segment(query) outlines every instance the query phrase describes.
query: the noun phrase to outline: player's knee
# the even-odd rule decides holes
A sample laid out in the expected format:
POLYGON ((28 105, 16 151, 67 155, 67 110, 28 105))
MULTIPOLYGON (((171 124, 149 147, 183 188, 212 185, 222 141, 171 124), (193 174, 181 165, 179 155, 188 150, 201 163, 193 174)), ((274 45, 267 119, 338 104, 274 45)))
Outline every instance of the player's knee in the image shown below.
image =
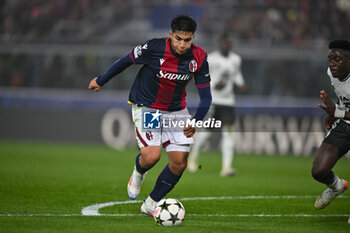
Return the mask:
POLYGON ((160 157, 154 154, 150 154, 152 155, 145 156, 144 161, 144 165, 145 163, 146 167, 152 166, 158 162, 160 158, 160 157))
POLYGON ((144 167, 148 167, 148 168, 152 167, 159 161, 160 157, 160 148, 154 147, 145 147, 141 148, 141 159, 139 160, 142 160, 141 163, 144 167))
POLYGON ((313 166, 311 171, 312 175, 313 178, 317 180, 321 180, 323 177, 327 175, 329 171, 325 169, 315 166, 313 166))
POLYGON ((178 165, 179 170, 184 171, 186 169, 187 165, 187 161, 185 162, 183 162, 178 165))
POLYGON ((160 152, 156 150, 144 150, 141 152, 142 156, 142 164, 146 167, 151 167, 157 163, 160 159, 160 152))
POLYGON ((174 170, 178 173, 181 173, 186 169, 187 165, 187 161, 173 161, 170 165, 173 169, 174 170))

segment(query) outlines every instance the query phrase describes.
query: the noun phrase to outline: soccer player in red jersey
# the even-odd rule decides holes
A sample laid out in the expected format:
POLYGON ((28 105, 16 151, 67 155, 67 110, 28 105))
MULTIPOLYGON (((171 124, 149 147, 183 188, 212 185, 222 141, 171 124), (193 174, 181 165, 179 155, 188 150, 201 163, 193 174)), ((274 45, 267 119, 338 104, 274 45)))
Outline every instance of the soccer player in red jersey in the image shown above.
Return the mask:
POLYGON ((132 105, 132 113, 138 145, 141 153, 136 156, 135 166, 127 187, 128 194, 131 199, 136 199, 140 192, 141 186, 146 174, 160 159, 162 146, 167 151, 169 162, 160 174, 157 180, 153 190, 141 206, 141 212, 152 216, 155 205, 172 190, 179 180, 187 165, 187 159, 190 147, 194 142, 192 138, 195 132, 193 125, 183 125, 179 122, 202 121, 211 104, 210 77, 207 59, 207 53, 202 49, 193 43, 197 24, 192 18, 186 15, 177 15, 171 22, 170 37, 153 39, 139 45, 123 57, 119 59, 103 74, 91 80, 89 89, 99 91, 104 84, 132 64, 143 64, 137 75, 129 94, 129 101, 132 105), (186 101, 186 86, 192 78, 198 89, 200 101, 194 117, 189 116, 186 101))

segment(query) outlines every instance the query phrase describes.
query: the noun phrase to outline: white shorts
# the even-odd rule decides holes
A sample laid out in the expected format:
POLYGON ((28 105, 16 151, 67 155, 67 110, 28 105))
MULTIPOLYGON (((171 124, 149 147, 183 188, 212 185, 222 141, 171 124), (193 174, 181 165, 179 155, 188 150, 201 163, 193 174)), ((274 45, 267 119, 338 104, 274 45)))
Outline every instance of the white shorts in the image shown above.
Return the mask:
POLYGON ((167 152, 172 151, 179 151, 190 152, 190 145, 194 143, 193 137, 188 138, 184 135, 183 130, 184 126, 181 122, 185 122, 191 118, 187 108, 179 111, 171 112, 165 111, 161 111, 149 108, 143 107, 138 107, 135 103, 132 107, 132 116, 136 133, 136 137, 139 148, 150 146, 161 146, 166 149, 167 152))

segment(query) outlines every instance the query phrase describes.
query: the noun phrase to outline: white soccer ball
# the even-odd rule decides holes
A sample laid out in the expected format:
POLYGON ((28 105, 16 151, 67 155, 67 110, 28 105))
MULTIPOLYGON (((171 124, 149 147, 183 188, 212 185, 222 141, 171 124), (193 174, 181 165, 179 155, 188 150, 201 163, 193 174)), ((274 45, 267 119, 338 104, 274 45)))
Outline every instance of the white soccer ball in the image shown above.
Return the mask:
POLYGON ((179 225, 183 222, 185 215, 185 209, 181 202, 175 199, 171 198, 166 198, 168 199, 163 199, 157 203, 153 216, 158 225, 163 226, 175 226, 179 225))

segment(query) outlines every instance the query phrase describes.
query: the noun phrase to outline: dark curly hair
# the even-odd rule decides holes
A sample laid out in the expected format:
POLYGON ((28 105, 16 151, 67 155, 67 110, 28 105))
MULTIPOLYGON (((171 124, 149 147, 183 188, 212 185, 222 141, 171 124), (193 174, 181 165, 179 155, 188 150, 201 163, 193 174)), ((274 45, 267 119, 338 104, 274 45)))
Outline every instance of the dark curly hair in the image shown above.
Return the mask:
POLYGON ((330 42, 328 46, 330 50, 331 49, 340 49, 345 50, 350 52, 350 41, 348 40, 334 40, 330 42))

